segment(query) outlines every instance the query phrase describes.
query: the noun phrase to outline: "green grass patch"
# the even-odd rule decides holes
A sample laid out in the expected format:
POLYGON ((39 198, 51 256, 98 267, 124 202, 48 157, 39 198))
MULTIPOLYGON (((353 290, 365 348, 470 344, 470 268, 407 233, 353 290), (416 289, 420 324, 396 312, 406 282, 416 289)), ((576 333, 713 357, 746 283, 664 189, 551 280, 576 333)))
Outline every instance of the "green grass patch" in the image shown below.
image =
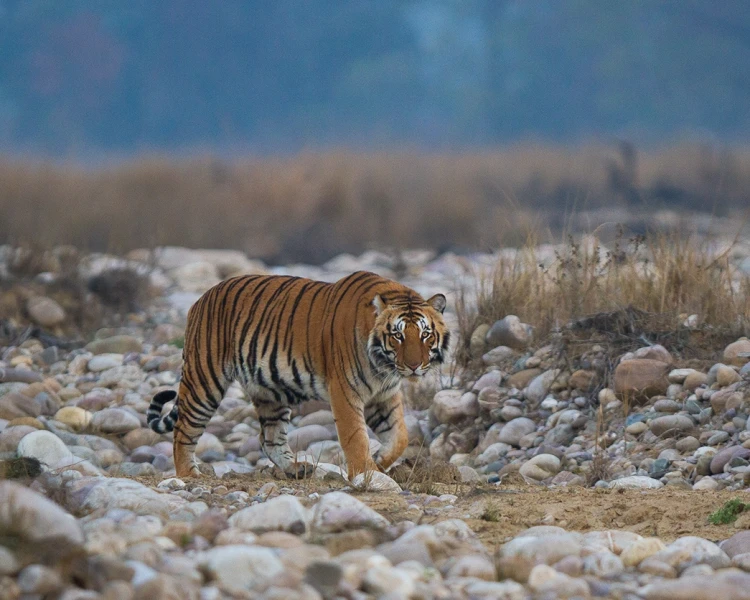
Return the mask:
POLYGON ((733 499, 728 501, 720 508, 711 514, 708 519, 711 524, 718 525, 733 523, 741 513, 749 509, 750 509, 750 504, 747 504, 738 499, 733 499))

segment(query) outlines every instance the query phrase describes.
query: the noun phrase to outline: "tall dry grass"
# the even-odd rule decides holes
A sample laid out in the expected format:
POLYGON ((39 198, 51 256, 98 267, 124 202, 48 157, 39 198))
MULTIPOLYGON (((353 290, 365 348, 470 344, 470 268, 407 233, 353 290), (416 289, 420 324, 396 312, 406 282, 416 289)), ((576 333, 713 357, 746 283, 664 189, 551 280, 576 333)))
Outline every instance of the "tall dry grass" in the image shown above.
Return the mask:
POLYGON ((731 259, 733 243, 720 247, 687 232, 673 232, 626 239, 619 235, 610 248, 604 248, 594 236, 576 240, 572 238, 555 249, 552 255, 533 240, 516 252, 506 251, 500 255, 491 273, 479 277, 475 303, 458 298, 459 333, 458 360, 466 364, 471 358, 469 351, 471 334, 480 323, 490 324, 510 313, 535 326, 536 339, 544 339, 549 334, 587 316, 633 309, 661 318, 661 322, 680 327, 690 315, 697 315, 694 326, 739 335, 750 333, 750 274, 737 267, 731 259))
POLYGON ((497 151, 451 155, 432 155, 406 152, 363 154, 342 152, 306 153, 290 158, 258 158, 229 161, 212 158, 178 159, 146 157, 119 164, 88 168, 64 163, 0 160, 0 243, 73 244, 83 249, 120 251, 160 245, 241 249, 253 256, 275 261, 302 260, 320 262, 341 251, 360 252, 367 248, 434 248, 483 249, 522 244, 530 231, 540 232, 543 242, 577 226, 566 215, 583 214, 582 228, 589 229, 608 216, 595 211, 617 208, 645 215, 660 207, 703 210, 719 215, 750 207, 750 150, 721 151, 702 146, 678 145, 662 151, 643 153, 626 144, 615 146, 588 145, 577 148, 524 144, 497 151))

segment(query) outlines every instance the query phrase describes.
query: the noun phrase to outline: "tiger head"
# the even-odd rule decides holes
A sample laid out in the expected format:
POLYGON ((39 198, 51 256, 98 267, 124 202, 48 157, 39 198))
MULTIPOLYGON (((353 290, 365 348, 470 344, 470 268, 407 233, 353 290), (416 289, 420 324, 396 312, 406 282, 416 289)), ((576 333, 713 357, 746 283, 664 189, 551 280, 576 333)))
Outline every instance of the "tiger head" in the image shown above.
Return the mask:
POLYGON ((375 323, 368 340, 368 352, 371 361, 381 375, 396 373, 402 377, 412 379, 423 376, 433 367, 442 363, 449 344, 450 334, 442 315, 446 305, 446 297, 442 294, 437 294, 425 301, 415 296, 407 299, 397 298, 390 300, 377 294, 372 302, 375 312, 375 323))

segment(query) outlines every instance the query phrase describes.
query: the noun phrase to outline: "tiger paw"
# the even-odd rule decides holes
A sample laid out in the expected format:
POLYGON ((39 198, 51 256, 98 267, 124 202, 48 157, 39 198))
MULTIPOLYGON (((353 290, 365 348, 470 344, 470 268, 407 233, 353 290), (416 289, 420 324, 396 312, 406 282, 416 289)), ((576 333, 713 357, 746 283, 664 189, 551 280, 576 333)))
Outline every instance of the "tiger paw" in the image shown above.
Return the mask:
POLYGON ((315 471, 315 467, 313 464, 306 462, 298 462, 292 464, 283 471, 288 479, 293 479, 297 480, 306 479, 312 477, 315 471))

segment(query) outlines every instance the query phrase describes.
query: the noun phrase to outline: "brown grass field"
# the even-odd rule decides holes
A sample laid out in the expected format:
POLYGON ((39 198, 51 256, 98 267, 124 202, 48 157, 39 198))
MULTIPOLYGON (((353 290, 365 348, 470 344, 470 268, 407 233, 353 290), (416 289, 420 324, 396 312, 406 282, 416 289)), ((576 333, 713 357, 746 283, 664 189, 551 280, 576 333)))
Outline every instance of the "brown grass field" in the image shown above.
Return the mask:
POLYGON ((750 149, 719 150, 706 146, 682 144, 658 151, 640 152, 628 144, 609 146, 591 144, 573 148, 528 143, 496 151, 438 155, 404 151, 378 154, 360 154, 348 152, 306 153, 287 158, 244 158, 240 159, 144 157, 90 168, 62 162, 49 163, 7 158, 0 160, 0 243, 51 245, 72 244, 87 250, 127 251, 134 248, 167 245, 238 249, 273 262, 321 262, 340 252, 360 252, 368 248, 390 249, 423 247, 465 250, 522 245, 533 231, 540 242, 558 238, 562 231, 573 232, 595 228, 611 210, 627 210, 644 229, 653 210, 664 208, 723 216, 737 215, 750 206, 750 149))

